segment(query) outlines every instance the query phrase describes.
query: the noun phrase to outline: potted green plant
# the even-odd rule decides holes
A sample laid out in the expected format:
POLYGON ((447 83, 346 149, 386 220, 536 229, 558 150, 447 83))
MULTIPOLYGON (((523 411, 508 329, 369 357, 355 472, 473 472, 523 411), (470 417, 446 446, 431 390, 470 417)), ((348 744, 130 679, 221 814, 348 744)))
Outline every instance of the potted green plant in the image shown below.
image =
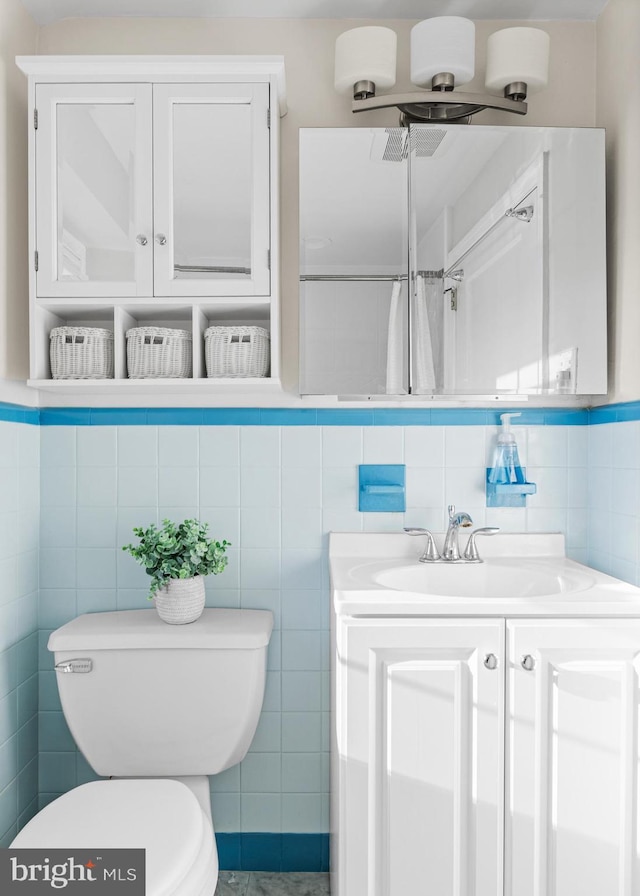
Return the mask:
POLYGON ((224 552, 231 543, 225 540, 218 541, 208 537, 208 524, 194 519, 187 519, 177 524, 165 518, 160 529, 152 524, 145 528, 137 527, 132 530, 139 540, 139 545, 127 544, 122 549, 132 555, 146 570, 151 579, 149 599, 154 599, 159 617, 169 624, 183 624, 195 621, 203 612, 205 600, 204 576, 221 573, 227 565, 228 559, 224 552))

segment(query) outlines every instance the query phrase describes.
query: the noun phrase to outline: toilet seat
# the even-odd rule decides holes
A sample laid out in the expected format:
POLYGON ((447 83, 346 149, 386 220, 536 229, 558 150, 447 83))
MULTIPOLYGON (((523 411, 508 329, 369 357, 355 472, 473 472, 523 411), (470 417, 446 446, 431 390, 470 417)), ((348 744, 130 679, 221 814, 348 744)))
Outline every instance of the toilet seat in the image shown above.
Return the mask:
POLYGON ((213 830, 194 794, 186 785, 171 779, 126 779, 94 782, 80 786, 65 794, 41 810, 20 832, 11 845, 16 848, 64 848, 97 850, 111 848, 146 848, 146 896, 201 896, 209 891, 214 896, 218 868, 213 830))

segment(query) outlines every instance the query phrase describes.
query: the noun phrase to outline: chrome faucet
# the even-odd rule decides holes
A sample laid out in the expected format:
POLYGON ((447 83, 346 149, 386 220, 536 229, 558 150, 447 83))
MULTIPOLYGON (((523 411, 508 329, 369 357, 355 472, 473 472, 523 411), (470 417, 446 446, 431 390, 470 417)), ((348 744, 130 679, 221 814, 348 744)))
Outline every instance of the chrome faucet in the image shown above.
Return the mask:
POLYGON ((481 535, 486 536, 490 536, 500 531, 499 527, 481 527, 472 531, 463 554, 463 558, 465 562, 474 563, 480 563, 485 562, 480 558, 476 544, 476 536, 481 535))
POLYGON ((461 557, 459 546, 459 528, 471 526, 473 522, 470 516, 465 512, 461 512, 455 513, 455 505, 448 505, 449 522, 442 553, 442 560, 452 562, 459 561, 461 557))
POLYGON ((441 558, 436 546, 434 538, 431 532, 427 529, 416 527, 405 527, 404 530, 407 534, 414 536, 419 535, 425 535, 427 539, 425 549, 423 553, 419 558, 419 561, 424 563, 431 562, 438 562, 441 558))

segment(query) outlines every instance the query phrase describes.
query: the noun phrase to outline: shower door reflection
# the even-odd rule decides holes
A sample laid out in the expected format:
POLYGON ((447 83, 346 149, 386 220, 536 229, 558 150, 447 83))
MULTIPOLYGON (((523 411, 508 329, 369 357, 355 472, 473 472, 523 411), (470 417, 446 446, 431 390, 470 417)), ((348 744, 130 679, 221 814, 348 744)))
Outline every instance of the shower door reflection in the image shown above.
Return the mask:
POLYGON ((332 128, 300 131, 300 322, 301 342, 300 391, 307 394, 395 395, 408 393, 408 305, 406 185, 407 173, 406 132, 398 128, 388 132, 368 129, 348 129, 337 133, 332 128))

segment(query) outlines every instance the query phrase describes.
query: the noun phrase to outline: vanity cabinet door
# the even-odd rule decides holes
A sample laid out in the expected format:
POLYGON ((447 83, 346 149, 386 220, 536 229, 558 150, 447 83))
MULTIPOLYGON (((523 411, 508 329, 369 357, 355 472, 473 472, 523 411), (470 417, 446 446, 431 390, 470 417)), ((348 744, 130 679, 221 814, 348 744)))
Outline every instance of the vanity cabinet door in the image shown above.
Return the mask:
POLYGON ((640 620, 556 620, 508 622, 508 682, 507 751, 506 896, 629 896, 640 892, 638 786, 639 743, 638 732, 640 649, 640 620))
POLYGON ((36 174, 35 204, 37 267, 35 280, 37 297, 85 298, 153 295, 152 168, 151 86, 147 84, 39 84, 36 88, 37 127, 35 140, 36 174))
POLYGON ((154 138, 155 296, 268 296, 270 292, 270 273, 269 86, 265 84, 154 84, 154 138))
POLYGON ((340 834, 333 863, 337 871, 331 890, 339 896, 403 896, 414 893, 432 893, 438 896, 496 896, 502 889, 503 773, 504 622, 497 620, 386 619, 351 619, 338 625, 335 673, 336 729, 333 775, 333 801, 340 818, 333 821, 340 834))

